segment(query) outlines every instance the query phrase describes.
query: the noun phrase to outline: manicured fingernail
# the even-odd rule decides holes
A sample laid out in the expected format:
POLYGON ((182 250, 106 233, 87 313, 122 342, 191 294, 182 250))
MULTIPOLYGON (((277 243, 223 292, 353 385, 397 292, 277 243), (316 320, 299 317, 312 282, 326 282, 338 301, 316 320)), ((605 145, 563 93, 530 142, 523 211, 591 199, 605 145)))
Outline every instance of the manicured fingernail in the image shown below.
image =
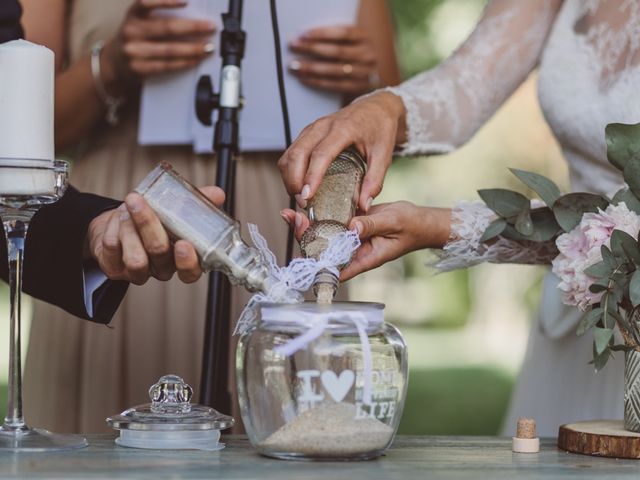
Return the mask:
POLYGON ((295 224, 296 228, 300 228, 302 225, 303 220, 302 215, 298 212, 296 212, 295 219, 295 224))
POLYGON ((294 197, 298 205, 302 208, 306 208, 307 203, 305 199, 304 200, 300 194, 296 194, 294 197))
POLYGON ((208 54, 215 52, 215 44, 211 42, 210 43, 206 43, 203 48, 203 51, 208 54))
POLYGON ((365 205, 365 212, 368 212, 372 204, 373 200, 373 198, 371 197, 369 197, 365 205))
POLYGON ((309 198, 310 192, 310 185, 306 184, 307 185, 304 185, 300 194, 302 199, 306 200, 309 198))
POLYGON ((281 211, 280 214, 284 221, 288 224, 290 224, 290 222, 289 217, 283 212, 285 211, 281 211))
POLYGON ((117 211, 122 212, 126 212, 127 210, 127 205, 124 203, 122 203, 117 209, 117 211))
POLYGON ((120 219, 122 222, 127 221, 131 218, 129 212, 127 211, 125 211, 120 213, 120 219))
POLYGON ((357 221, 354 226, 355 226, 356 231, 360 237, 360 234, 361 236, 363 230, 363 226, 361 222, 357 221))
POLYGON ((301 62, 297 60, 294 60, 289 63, 289 69, 293 71, 299 71, 301 68, 301 62))

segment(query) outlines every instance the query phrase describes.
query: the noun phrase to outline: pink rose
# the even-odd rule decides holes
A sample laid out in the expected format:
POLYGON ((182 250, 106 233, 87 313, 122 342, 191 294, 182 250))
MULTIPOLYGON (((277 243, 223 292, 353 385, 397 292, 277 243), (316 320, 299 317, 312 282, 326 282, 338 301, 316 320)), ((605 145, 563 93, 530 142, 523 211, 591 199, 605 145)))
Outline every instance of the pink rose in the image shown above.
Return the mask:
POLYGON ((556 244, 560 253, 552 262, 552 270, 560 279, 559 287, 562 292, 563 302, 569 305, 576 305, 583 310, 600 301, 602 293, 594 294, 588 288, 596 279, 584 273, 585 269, 603 260, 600 251, 602 245, 610 246, 611 233, 615 230, 622 230, 637 239, 640 228, 640 216, 628 209, 624 202, 617 205, 610 205, 604 211, 600 210, 596 213, 585 213, 579 225, 570 232, 562 235, 557 238, 556 244))

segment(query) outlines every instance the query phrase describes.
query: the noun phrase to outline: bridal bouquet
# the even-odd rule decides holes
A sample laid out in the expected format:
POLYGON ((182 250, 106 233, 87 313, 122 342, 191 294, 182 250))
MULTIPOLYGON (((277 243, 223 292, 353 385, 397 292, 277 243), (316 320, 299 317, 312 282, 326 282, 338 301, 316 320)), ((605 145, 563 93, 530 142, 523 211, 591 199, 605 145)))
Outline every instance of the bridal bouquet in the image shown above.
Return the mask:
POLYGON ((503 189, 479 190, 480 197, 497 216, 484 233, 481 241, 490 243, 499 236, 521 242, 555 242, 558 252, 552 263, 553 271, 559 278, 564 303, 577 306, 586 312, 578 328, 578 336, 592 329, 594 335, 593 360, 596 370, 603 368, 614 350, 640 350, 640 244, 638 240, 640 229, 640 125, 611 124, 606 127, 607 156, 610 163, 622 172, 626 185, 611 198, 591 193, 573 193, 562 195, 555 184, 541 175, 520 170, 511 170, 516 176, 539 195, 544 206, 535 207, 523 194, 503 189), (614 333, 616 326, 624 341, 624 345, 615 344, 614 333))

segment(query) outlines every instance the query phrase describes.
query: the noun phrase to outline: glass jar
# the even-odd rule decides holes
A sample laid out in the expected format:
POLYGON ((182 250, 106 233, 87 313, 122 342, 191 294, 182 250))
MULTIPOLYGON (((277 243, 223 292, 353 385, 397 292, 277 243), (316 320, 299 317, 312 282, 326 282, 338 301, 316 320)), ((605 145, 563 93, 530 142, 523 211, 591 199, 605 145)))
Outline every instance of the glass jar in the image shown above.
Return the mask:
POLYGON ((311 302, 297 305, 261 304, 258 323, 240 338, 236 353, 238 391, 242 417, 250 441, 260 454, 283 459, 320 459, 343 460, 370 459, 380 455, 391 445, 401 417, 407 386, 407 351, 405 342, 397 329, 383 320, 384 305, 375 303, 341 302, 325 305, 311 302))

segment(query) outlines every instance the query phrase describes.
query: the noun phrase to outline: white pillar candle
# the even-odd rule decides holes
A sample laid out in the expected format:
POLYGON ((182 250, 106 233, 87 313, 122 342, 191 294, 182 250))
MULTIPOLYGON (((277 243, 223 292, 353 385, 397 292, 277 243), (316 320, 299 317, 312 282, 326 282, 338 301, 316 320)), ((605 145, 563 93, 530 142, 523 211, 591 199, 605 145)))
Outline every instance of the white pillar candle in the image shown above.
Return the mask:
POLYGON ((0 45, 0 158, 54 160, 54 54, 49 48, 23 40, 14 40, 0 45))

